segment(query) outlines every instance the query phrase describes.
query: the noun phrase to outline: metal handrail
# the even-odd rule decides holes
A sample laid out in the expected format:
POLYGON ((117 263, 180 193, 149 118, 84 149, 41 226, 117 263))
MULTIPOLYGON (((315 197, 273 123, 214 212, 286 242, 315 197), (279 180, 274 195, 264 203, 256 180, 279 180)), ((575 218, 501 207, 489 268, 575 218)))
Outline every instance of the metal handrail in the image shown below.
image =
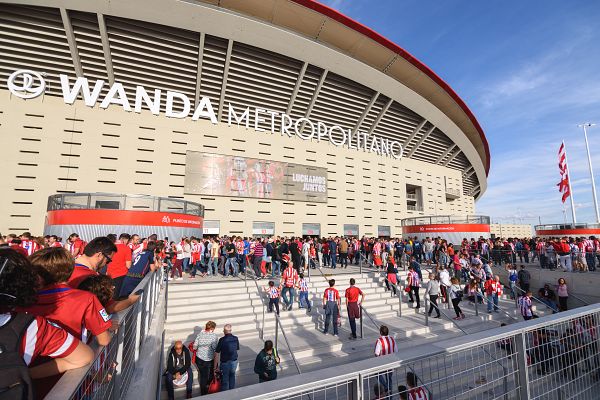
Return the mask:
POLYGON ((278 338, 278 332, 280 328, 291 356, 294 363, 299 374, 301 374, 302 373, 299 365, 293 351, 292 347, 291 347, 289 342, 282 325, 280 321, 280 317, 275 313, 276 322, 275 337, 275 348, 277 348, 278 338))
MULTIPOLYGON (((398 284, 399 283, 392 284, 394 283, 389 282, 390 284, 395 286, 396 292, 399 300, 398 317, 402 317, 402 304, 403 300, 402 295, 404 288, 403 286, 398 284)), ((385 271, 382 270, 375 267, 373 263, 368 261, 369 260, 365 259, 371 265, 367 268, 371 268, 372 272, 378 273, 383 277, 387 278, 385 271)), ((362 264, 362 258, 364 258, 364 254, 360 253, 360 257, 362 257, 360 260, 362 264)), ((395 296, 391 292, 392 297, 395 296)))
POLYGON ((366 309, 361 303, 359 306, 361 310, 361 315, 362 317, 362 312, 364 312, 375 327, 376 331, 379 331, 380 327, 379 323, 378 325, 377 323, 366 309))
POLYGON ((585 305, 590 305, 590 303, 589 303, 576 295, 572 293, 569 293, 569 297, 573 297, 581 302, 585 305))
POLYGON ((258 285, 257 278, 252 268, 247 267, 244 272, 244 280, 246 288, 247 286, 247 281, 248 271, 253 275, 252 280, 255 284, 262 306, 262 324, 260 330, 260 339, 263 340, 264 338, 265 315, 265 310, 267 306, 264 300, 262 291, 258 285))
MULTIPOLYGON (((497 305, 498 309, 505 314, 510 318, 516 321, 519 321, 519 319, 515 317, 506 311, 501 308, 500 305, 497 305)), ((482 298, 488 305, 489 301, 486 296, 482 296, 482 298)), ((493 305, 494 307, 496 306, 494 305, 493 305)))

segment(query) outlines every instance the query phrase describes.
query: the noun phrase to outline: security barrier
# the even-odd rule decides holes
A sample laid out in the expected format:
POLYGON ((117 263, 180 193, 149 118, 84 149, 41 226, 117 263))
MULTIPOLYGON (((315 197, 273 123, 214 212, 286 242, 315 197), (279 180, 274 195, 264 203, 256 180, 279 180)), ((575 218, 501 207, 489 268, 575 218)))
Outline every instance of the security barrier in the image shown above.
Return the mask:
MULTIPOLYGON (((405 349, 396 354, 338 366, 275 381, 233 390, 208 397, 222 400, 245 399, 293 400, 344 399, 356 400, 399 399, 399 386, 406 386, 414 398, 431 399, 596 399, 600 384, 600 361, 598 351, 598 332, 600 328, 600 305, 596 304, 561 313, 443 341, 405 349), (414 386, 408 384, 407 380, 416 381, 414 386)), ((402 341, 397 344, 402 348, 402 341)))
POLYGON ((119 328, 107 346, 99 346, 94 342, 92 346, 95 352, 94 359, 90 366, 66 372, 45 398, 47 400, 96 400, 107 400, 124 399, 136 365, 139 361, 141 345, 148 330, 163 288, 166 276, 162 267, 146 275, 133 292, 143 290, 139 302, 114 316, 119 323, 119 328))

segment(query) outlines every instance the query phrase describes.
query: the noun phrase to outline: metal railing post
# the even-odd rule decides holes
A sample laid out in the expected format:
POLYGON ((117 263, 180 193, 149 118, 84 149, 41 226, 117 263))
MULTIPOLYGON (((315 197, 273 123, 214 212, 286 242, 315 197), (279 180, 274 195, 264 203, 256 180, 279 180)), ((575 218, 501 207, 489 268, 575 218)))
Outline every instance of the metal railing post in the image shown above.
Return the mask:
POLYGON ((363 325, 363 309, 361 304, 360 307, 360 336, 362 340, 364 338, 363 325))
POLYGON ((515 342, 517 363, 516 363, 518 368, 517 372, 519 383, 518 389, 520 394, 519 398, 524 399, 530 399, 529 380, 529 376, 527 360, 527 356, 526 335, 524 332, 519 332, 521 333, 516 334, 514 338, 515 342))
POLYGON ((429 321, 428 304, 429 300, 427 295, 425 293, 424 298, 424 306, 425 322, 426 326, 429 326, 429 321))
POLYGON ((126 390, 127 389, 122 387, 122 379, 123 357, 124 333, 126 329, 125 323, 120 326, 117 332, 117 354, 115 360, 116 367, 115 372, 113 377, 114 383, 114 389, 112 393, 113 399, 120 399, 122 389, 126 390))
MULTIPOLYGON (((362 269, 363 259, 362 261, 363 256, 361 252, 360 254, 359 252, 359 272, 362 276, 362 269)), ((358 251, 360 252, 360 250, 358 251)))
POLYGON ((147 295, 144 291, 141 295, 141 299, 135 305, 136 309, 134 310, 136 314, 135 317, 135 331, 134 350, 134 360, 137 364, 139 357, 140 342, 141 340, 142 328, 142 313, 145 308, 145 306, 147 295))
POLYGON ((398 315, 400 317, 402 317, 402 288, 403 287, 396 285, 396 289, 398 293, 399 304, 398 315))
POLYGON ((279 324, 279 320, 276 315, 275 320, 276 320, 275 333, 275 344, 274 342, 275 348, 278 348, 278 338, 279 324))

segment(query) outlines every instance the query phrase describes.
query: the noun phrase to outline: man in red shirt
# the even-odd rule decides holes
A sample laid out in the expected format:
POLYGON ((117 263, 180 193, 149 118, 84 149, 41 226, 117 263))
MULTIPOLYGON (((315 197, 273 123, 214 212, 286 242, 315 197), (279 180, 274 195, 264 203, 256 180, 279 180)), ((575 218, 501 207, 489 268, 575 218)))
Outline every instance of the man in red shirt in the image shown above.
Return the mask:
MULTIPOLYGON (((0 274, 0 292, 5 295, 0 303, 0 329, 9 327, 19 333, 23 333, 18 347, 18 351, 24 362, 29 367, 29 374, 32 379, 46 378, 69 370, 82 367, 90 363, 94 357, 91 349, 67 332, 42 318, 15 312, 15 307, 28 307, 36 300, 36 286, 39 278, 34 272, 26 257, 9 249, 0 249, 0 266, 2 270, 0 274)), ((12 394, 20 397, 23 393, 23 385, 18 385, 15 392, 2 393, 10 398, 12 394)), ((30 391, 27 398, 34 398, 31 392, 33 388, 29 387, 24 389, 30 391)))
POLYGON ((132 263, 132 251, 128 244, 130 239, 130 235, 126 233, 122 233, 119 238, 115 243, 117 250, 115 254, 113 255, 112 260, 108 265, 106 274, 112 278, 114 287, 114 299, 118 298, 123 281, 132 263))
POLYGON ((338 319, 341 302, 340 296, 338 290, 334 288, 335 280, 331 279, 329 282, 329 288, 325 289, 323 299, 323 307, 325 310, 325 315, 324 334, 328 333, 329 324, 332 319, 333 329, 333 335, 337 337, 338 335, 338 319))
POLYGON ((298 272, 294 267, 293 261, 289 260, 288 263, 288 267, 284 271, 282 275, 280 286, 281 292, 281 296, 283 300, 284 304, 284 309, 291 310, 294 302, 295 293, 295 289, 298 284, 299 278, 298 272), (288 299, 288 292, 290 297, 288 299))
MULTIPOLYGON (((98 275, 97 271, 101 269, 106 265, 111 262, 113 257, 117 250, 116 246, 111 240, 106 237, 97 237, 89 242, 86 246, 82 255, 77 258, 73 271, 68 281, 68 285, 72 288, 77 289, 81 283, 90 276, 98 275)), ((132 293, 127 299, 111 302, 106 308, 107 312, 111 314, 122 310, 130 306, 138 300, 140 296, 132 293)))
POLYGON ((359 288, 355 286, 355 279, 351 277, 350 282, 350 287, 346 289, 345 294, 348 316, 351 329, 351 334, 349 339, 353 340, 357 338, 356 329, 356 318, 360 318, 361 311, 359 306, 364 302, 365 295, 359 288), (359 295, 361 297, 360 304, 358 301, 359 295))
POLYGON ((97 337, 98 344, 105 346, 110 342, 111 336, 109 330, 112 325, 110 321, 111 317, 100 303, 96 296, 89 292, 69 287, 66 283, 74 268, 74 262, 69 252, 62 248, 49 248, 38 251, 29 258, 33 267, 38 269, 45 283, 44 287, 38 292, 38 298, 36 304, 18 310, 44 317, 54 322, 85 343, 89 343, 92 335, 97 337))

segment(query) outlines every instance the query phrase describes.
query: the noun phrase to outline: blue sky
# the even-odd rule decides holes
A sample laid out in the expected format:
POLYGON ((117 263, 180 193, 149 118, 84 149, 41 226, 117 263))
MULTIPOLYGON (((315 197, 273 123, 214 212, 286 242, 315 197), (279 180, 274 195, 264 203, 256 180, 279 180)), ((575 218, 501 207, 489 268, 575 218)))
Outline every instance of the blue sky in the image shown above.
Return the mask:
MULTIPOLYGON (((589 174, 582 130, 576 125, 585 121, 599 123, 588 131, 597 185, 600 185, 600 28, 600 1, 556 0, 509 1, 419 0, 332 0, 323 2, 366 25, 395 42, 430 67, 458 93, 472 110, 482 126, 489 141, 492 157, 487 191, 476 206, 477 213, 489 215, 497 222, 538 223, 562 223, 563 208, 556 184, 559 180, 557 164, 557 152, 562 139, 566 142, 578 222, 595 222, 589 174)), ((565 204, 570 222, 569 201, 565 204)))

